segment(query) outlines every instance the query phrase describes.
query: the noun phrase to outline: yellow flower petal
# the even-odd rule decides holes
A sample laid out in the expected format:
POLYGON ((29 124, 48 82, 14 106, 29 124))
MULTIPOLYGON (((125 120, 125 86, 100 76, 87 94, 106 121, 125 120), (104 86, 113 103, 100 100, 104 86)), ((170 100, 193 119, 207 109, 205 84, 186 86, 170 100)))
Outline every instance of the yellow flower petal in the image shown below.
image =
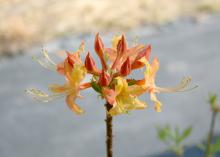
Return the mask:
POLYGON ((129 113, 127 112, 133 110, 144 109, 146 107, 146 103, 141 101, 137 98, 135 94, 130 93, 131 90, 129 90, 130 86, 129 87, 127 83, 125 78, 120 77, 118 77, 115 79, 116 83, 115 89, 116 93, 116 97, 115 100, 116 100, 109 112, 112 116, 114 116, 120 114, 129 113))
POLYGON ((146 92, 146 86, 138 85, 130 85, 132 86, 128 86, 128 91, 131 95, 138 96, 139 96, 146 92))
POLYGON ((157 98, 154 92, 151 92, 150 95, 151 100, 154 102, 154 108, 157 112, 161 112, 161 108, 162 104, 161 103, 157 98))
POLYGON ((52 84, 51 83, 48 87, 49 90, 54 93, 63 93, 68 91, 72 88, 66 84, 64 85, 52 84))
POLYGON ((66 98, 66 102, 68 106, 71 110, 72 111, 79 115, 83 114, 84 112, 76 103, 75 105, 74 99, 75 101, 76 97, 73 93, 73 95, 68 95, 66 98))

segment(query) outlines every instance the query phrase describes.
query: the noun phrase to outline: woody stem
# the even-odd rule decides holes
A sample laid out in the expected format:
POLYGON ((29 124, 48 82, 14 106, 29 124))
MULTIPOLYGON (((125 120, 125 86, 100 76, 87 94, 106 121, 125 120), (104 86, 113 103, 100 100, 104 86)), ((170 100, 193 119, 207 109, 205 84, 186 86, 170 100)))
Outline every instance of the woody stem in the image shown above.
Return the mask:
POLYGON ((112 119, 113 119, 112 117, 108 112, 112 106, 108 103, 105 104, 106 110, 106 120, 105 118, 106 126, 106 149, 107 157, 113 157, 113 149, 112 151, 113 147, 113 142, 112 127, 112 119))

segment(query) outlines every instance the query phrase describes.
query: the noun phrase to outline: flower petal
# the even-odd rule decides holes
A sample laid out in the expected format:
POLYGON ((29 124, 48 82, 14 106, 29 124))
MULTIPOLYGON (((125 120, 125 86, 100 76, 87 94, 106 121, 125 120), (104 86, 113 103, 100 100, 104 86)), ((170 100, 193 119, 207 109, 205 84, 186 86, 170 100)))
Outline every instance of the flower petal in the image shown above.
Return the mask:
POLYGON ((66 102, 68 106, 71 110, 72 111, 79 115, 83 114, 84 112, 84 110, 80 108, 76 103, 75 105, 74 99, 75 101, 76 97, 75 95, 68 95, 66 98, 66 102))
POLYGON ((71 87, 66 84, 64 85, 52 84, 51 83, 48 87, 49 90, 54 93, 63 93, 68 91, 71 90, 71 87))
POLYGON ((161 103, 157 98, 154 92, 150 92, 150 97, 151 99, 154 103, 154 108, 157 112, 161 112, 161 108, 162 104, 161 103))
MULTIPOLYGON (((128 86, 128 84, 125 79, 121 77, 116 77, 118 78, 115 78, 116 83, 115 88, 116 97, 115 100, 116 100, 109 112, 112 116, 120 114, 128 113, 130 110, 134 110, 143 109, 146 107, 146 103, 141 101, 132 93, 130 93, 132 89, 129 90, 129 88, 132 86, 128 86)), ((136 92, 135 94, 137 94, 136 92)))
POLYGON ((128 87, 128 91, 131 95, 138 96, 139 96, 145 93, 146 91, 146 87, 141 85, 132 85, 128 87))

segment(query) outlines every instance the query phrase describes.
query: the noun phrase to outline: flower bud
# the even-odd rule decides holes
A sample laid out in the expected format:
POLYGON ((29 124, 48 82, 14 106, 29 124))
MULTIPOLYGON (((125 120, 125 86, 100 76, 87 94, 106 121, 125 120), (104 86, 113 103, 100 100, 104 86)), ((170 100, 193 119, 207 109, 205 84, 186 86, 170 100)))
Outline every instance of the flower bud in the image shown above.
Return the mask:
POLYGON ((101 55, 103 55, 104 44, 103 43, 100 37, 99 38, 99 34, 97 34, 95 38, 95 49, 96 53, 100 56, 101 55))
POLYGON ((120 74, 123 76, 128 76, 126 75, 130 74, 131 70, 131 65, 129 57, 128 57, 124 63, 123 63, 121 67, 120 74))
POLYGON ((105 71, 107 68, 106 62, 105 62, 103 53, 104 47, 104 45, 100 37, 99 38, 99 34, 97 34, 95 38, 95 45, 94 43, 95 50, 101 61, 102 67, 105 71))
POLYGON ((73 67, 75 63, 82 64, 80 57, 78 52, 72 53, 71 53, 67 51, 66 53, 67 55, 66 61, 67 59, 68 65, 69 63, 71 67, 73 67))
POLYGON ((100 73, 95 64, 95 62, 92 57, 91 58, 89 51, 88 53, 85 60, 85 66, 88 71, 89 72, 93 74, 100 74, 100 73))
POLYGON ((71 66, 72 67, 73 67, 75 63, 73 55, 71 55, 68 51, 67 54, 67 58, 66 58, 68 62, 71 66))
POLYGON ((122 56, 127 50, 127 45, 126 40, 124 35, 122 35, 121 40, 119 40, 117 47, 117 51, 120 56, 122 56))
POLYGON ((108 86, 111 80, 110 76, 103 70, 102 71, 101 75, 100 73, 99 81, 99 85, 104 86, 108 86))

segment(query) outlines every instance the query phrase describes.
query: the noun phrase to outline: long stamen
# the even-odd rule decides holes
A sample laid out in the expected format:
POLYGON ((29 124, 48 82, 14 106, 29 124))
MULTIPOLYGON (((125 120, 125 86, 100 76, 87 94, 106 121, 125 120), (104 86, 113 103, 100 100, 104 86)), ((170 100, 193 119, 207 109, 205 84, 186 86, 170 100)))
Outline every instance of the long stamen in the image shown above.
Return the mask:
POLYGON ((156 91, 161 92, 183 92, 192 90, 198 87, 198 85, 196 85, 190 88, 186 89, 184 89, 188 86, 192 79, 190 78, 192 77, 185 77, 181 80, 180 84, 175 87, 168 88, 156 87, 155 88, 156 91))
POLYGON ((40 65, 47 69, 52 71, 56 71, 56 65, 51 59, 49 56, 47 51, 43 49, 42 50, 43 58, 39 57, 40 58, 36 57, 32 57, 32 59, 39 63, 40 65))

